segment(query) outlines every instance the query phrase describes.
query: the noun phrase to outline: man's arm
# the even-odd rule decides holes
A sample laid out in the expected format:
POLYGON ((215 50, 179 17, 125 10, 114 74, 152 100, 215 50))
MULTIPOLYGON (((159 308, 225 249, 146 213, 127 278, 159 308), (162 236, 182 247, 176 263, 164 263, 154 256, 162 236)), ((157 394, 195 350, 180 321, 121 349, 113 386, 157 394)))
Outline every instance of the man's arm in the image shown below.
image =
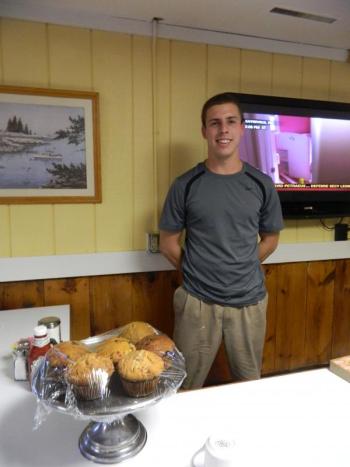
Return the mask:
POLYGON ((174 265, 176 269, 181 270, 182 250, 180 243, 181 236, 183 231, 176 232, 172 232, 168 231, 160 230, 160 252, 174 265))
POLYGON ((260 262, 262 262, 269 256, 273 253, 277 247, 279 239, 279 232, 275 232, 269 233, 261 232, 259 233, 260 239, 260 241, 258 245, 258 254, 260 262))

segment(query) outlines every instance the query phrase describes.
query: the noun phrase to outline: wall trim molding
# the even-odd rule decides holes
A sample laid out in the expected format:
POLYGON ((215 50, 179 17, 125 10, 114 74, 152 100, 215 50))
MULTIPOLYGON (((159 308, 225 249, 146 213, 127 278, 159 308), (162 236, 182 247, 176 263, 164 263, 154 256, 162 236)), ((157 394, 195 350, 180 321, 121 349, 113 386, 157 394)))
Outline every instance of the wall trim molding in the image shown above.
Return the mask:
MULTIPOLYGON (((161 254, 155 254, 144 251, 131 251, 127 252, 115 252, 48 256, 16 257, 0 258, 0 282, 8 282, 60 278, 94 276, 174 270, 172 266, 161 254)), ((266 260, 264 264, 300 262, 326 260, 350 258, 350 241, 345 241, 331 242, 307 243, 280 244, 275 252, 266 260)))

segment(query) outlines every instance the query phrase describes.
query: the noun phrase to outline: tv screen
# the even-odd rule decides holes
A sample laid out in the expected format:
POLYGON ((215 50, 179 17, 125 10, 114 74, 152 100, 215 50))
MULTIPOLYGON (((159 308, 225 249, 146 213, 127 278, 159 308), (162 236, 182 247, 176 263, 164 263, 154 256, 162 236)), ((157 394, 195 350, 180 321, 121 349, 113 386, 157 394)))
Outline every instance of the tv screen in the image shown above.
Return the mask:
POLYGON ((239 94, 245 121, 245 132, 240 145, 241 159, 249 163, 271 177, 280 196, 284 218, 314 218, 341 217, 350 215, 350 104, 278 97, 239 94))

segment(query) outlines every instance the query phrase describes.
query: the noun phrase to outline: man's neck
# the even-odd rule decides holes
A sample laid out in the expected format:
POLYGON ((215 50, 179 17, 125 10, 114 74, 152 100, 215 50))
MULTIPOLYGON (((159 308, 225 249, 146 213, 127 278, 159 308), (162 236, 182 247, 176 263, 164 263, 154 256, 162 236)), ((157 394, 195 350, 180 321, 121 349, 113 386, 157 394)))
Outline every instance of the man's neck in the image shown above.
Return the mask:
POLYGON ((242 162, 239 158, 235 158, 225 159, 219 160, 209 157, 204 162, 208 170, 214 173, 225 175, 229 175, 237 173, 241 171, 243 166, 242 162))

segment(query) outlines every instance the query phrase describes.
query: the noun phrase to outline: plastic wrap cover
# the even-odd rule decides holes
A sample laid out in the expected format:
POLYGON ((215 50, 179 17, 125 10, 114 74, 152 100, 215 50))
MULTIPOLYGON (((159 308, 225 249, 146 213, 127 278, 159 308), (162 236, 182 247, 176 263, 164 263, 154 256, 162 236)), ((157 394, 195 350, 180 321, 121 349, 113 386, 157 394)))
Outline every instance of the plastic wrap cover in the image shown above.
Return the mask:
MULTIPOLYGON (((117 371, 115 370, 110 374, 109 365, 91 369, 82 386, 69 381, 69 369, 74 364, 68 356, 53 347, 44 357, 40 357, 33 365, 31 383, 32 391, 37 397, 37 408, 34 419, 34 430, 38 427, 53 409, 73 416, 78 419, 83 419, 101 421, 109 421, 137 410, 150 406, 158 401, 175 393, 181 385, 186 375, 184 358, 176 347, 171 351, 165 352, 162 356, 166 363, 164 368, 156 382, 154 389, 151 394, 141 397, 131 397, 126 394, 117 371), (58 362, 53 356, 63 361, 64 365, 53 365, 51 361, 58 362)), ((77 342, 86 346, 88 351, 94 355, 97 347, 110 338, 117 337, 122 333, 126 326, 77 342)), ((155 328, 155 334, 163 334, 155 328)))

